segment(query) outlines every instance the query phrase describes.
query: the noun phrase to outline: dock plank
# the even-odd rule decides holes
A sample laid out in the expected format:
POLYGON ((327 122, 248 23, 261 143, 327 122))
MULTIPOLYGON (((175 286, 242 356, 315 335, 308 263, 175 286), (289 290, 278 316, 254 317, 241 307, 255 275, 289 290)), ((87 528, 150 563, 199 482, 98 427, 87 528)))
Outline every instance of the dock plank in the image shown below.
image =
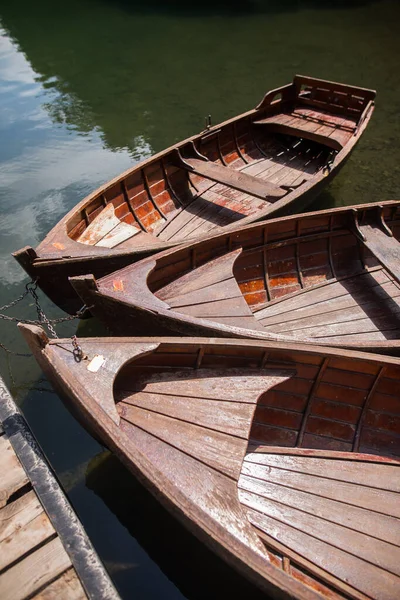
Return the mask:
POLYGON ((33 597, 32 600, 85 600, 87 597, 77 576, 72 568, 62 574, 58 579, 57 579, 33 597))
POLYGON ((10 504, 6 505, 0 511, 0 543, 24 526, 43 512, 43 508, 34 491, 31 490, 10 504))
POLYGON ((10 497, 13 494, 29 482, 29 480, 26 474, 14 452, 10 442, 6 436, 0 436, 0 471, 1 475, 0 482, 0 508, 4 507, 10 497))
POLYGON ((3 600, 23 600, 28 597, 59 576, 71 566, 71 562, 59 538, 55 538, 5 572, 0 579, 0 598, 3 600))
POLYGON ((0 542, 0 570, 4 569, 16 561, 22 556, 30 552, 45 541, 56 534, 55 530, 45 512, 43 511, 20 529, 16 528, 12 534, 0 542))

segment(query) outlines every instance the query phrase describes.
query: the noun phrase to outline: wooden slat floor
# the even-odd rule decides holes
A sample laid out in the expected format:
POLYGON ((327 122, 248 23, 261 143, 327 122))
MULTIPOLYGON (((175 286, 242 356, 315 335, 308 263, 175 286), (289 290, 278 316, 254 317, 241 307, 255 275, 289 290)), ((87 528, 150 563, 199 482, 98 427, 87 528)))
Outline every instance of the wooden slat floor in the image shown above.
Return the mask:
POLYGON ((299 293, 254 312, 254 316, 268 331, 292 336, 298 339, 317 338, 321 343, 344 342, 350 337, 356 342, 367 338, 371 340, 382 340, 400 337, 400 285, 382 267, 367 273, 363 273, 339 280, 330 280, 324 285, 299 293))
POLYGON ((86 537, 81 526, 34 442, 23 428, 26 424, 21 414, 13 408, 13 402, 0 377, 0 399, 1 403, 0 422, 0 600, 95 600, 118 600, 119 597, 98 558, 86 537), (24 468, 13 446, 15 437, 19 438, 18 452, 24 447, 24 468), (7 421, 11 421, 12 443, 5 430, 7 421), (80 563, 78 568, 85 581, 83 585, 71 557, 80 563), (55 526, 63 529, 62 536, 55 526), (74 530, 75 536, 68 534, 74 530), (51 516, 51 521, 44 507, 51 516), (61 523, 67 518, 68 522, 61 523), (65 543, 69 549, 67 553, 65 543))
POLYGON ((248 518, 267 545, 284 543, 303 560, 308 560, 334 577, 351 586, 367 597, 391 600, 400 582, 400 566, 398 560, 400 541, 400 463, 384 464, 378 458, 375 463, 373 457, 357 460, 357 455, 349 455, 349 460, 324 455, 323 450, 311 456, 296 454, 292 455, 289 447, 285 456, 281 447, 277 454, 271 448, 246 455, 238 484, 240 501, 247 513, 248 518))
MULTIPOLYGON (((178 241, 187 239, 195 235, 204 235, 219 227, 232 223, 252 214, 265 207, 265 203, 274 202, 273 198, 264 200, 202 177, 197 176, 195 182, 198 192, 194 194, 192 201, 187 205, 166 225, 159 232, 155 231, 155 235, 165 241, 178 241)), ((244 163, 239 159, 224 168, 238 170, 249 175, 255 176, 261 180, 279 186, 296 186, 312 177, 323 165, 323 151, 321 147, 313 146, 310 142, 300 141, 296 149, 286 148, 281 144, 269 148, 267 155, 256 149, 249 165, 244 163)), ((295 146, 296 138, 292 138, 291 144, 295 146)))

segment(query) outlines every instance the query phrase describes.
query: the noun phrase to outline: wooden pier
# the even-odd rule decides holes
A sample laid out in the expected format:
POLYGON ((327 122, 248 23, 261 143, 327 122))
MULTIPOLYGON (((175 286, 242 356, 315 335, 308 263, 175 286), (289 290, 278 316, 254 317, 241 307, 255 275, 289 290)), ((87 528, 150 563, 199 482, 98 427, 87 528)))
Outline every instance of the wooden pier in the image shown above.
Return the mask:
POLYGON ((95 600, 116 600, 120 598, 76 515, 61 489, 25 420, 15 404, 1 377, 0 380, 0 600, 80 600, 88 598, 95 600))

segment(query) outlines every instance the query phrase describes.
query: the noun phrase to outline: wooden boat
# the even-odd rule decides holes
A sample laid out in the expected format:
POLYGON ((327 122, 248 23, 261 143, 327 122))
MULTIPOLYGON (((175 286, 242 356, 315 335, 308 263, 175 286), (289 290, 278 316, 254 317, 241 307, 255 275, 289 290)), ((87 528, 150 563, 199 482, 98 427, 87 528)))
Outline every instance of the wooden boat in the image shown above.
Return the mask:
POLYGON ((70 279, 73 285, 93 314, 106 324, 110 332, 117 334, 168 335, 172 334, 203 335, 296 341, 395 353, 400 350, 400 201, 388 201, 379 205, 371 204, 321 211, 266 221, 214 236, 193 244, 154 255, 96 281, 92 276, 82 276, 70 279))
POLYGON ((255 109, 213 127, 209 126, 201 133, 181 142, 137 165, 103 186, 83 200, 57 224, 35 250, 27 246, 13 255, 32 278, 39 278, 39 286, 60 308, 73 313, 79 308, 79 302, 68 283, 67 277, 91 272, 100 277, 154 252, 204 236, 221 228, 227 228, 239 220, 244 224, 282 213, 297 210, 312 200, 334 176, 347 158, 368 124, 374 109, 374 91, 296 75, 292 83, 269 92, 255 109))
POLYGON ((196 338, 88 338, 79 340, 85 359, 75 362, 70 339, 49 341, 40 328, 23 325, 21 330, 46 374, 84 422, 185 525, 219 555, 267 593, 269 598, 292 599, 342 598, 391 600, 400 596, 400 359, 352 351, 274 342, 196 338))

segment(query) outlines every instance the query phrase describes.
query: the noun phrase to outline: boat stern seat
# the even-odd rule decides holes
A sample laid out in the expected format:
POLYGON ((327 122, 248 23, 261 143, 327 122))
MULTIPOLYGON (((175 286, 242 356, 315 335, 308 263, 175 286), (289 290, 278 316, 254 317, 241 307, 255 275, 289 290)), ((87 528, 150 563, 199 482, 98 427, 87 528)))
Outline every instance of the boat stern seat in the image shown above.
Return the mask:
POLYGON ((168 304, 171 309, 177 312, 199 318, 207 319, 227 325, 249 329, 263 331, 264 329, 255 318, 246 301, 235 278, 233 271, 234 264, 243 250, 240 248, 208 262, 184 275, 156 292, 156 297, 168 304))
POLYGON ((282 552, 282 543, 287 548, 283 550, 294 564, 299 564, 339 591, 349 593, 349 588, 355 592, 355 599, 361 594, 371 597, 389 600, 395 596, 400 584, 400 461, 385 457, 359 453, 264 446, 250 446, 244 461, 238 483, 238 497, 248 518, 266 545, 282 552))
POLYGON ((325 111, 302 107, 297 107, 291 111, 269 116, 253 121, 253 125, 268 127, 269 130, 280 133, 308 139, 324 145, 337 151, 341 150, 356 131, 357 121, 357 117, 346 116, 335 114, 325 111))

